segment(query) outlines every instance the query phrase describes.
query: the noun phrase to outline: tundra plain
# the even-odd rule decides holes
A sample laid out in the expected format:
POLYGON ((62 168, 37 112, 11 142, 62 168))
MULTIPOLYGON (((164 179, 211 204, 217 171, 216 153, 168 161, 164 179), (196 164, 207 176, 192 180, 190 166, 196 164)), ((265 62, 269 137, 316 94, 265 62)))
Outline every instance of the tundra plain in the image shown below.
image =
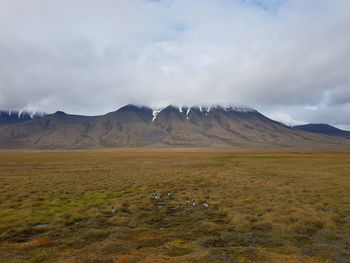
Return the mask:
POLYGON ((141 152, 123 151, 119 152, 107 151, 23 152, 0 152, 0 262, 209 262, 308 262, 350 262, 350 152, 296 152, 292 153, 207 151, 173 151, 165 152, 149 151, 141 152), (199 202, 207 200, 210 205, 207 209, 184 204, 186 196, 199 202), (158 202, 152 195, 154 189, 163 197, 158 202), (173 198, 167 198, 168 189, 173 192, 173 198), (112 205, 119 211, 112 214, 112 205), (184 205, 182 210, 177 209, 180 203, 184 205))

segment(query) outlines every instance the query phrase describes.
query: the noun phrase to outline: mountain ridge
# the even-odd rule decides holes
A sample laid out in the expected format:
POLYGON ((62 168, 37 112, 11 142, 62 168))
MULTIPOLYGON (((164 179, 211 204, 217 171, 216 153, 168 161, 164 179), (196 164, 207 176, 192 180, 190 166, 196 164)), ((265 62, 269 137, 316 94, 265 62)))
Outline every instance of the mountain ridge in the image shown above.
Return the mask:
POLYGON ((33 119, 42 117, 46 115, 45 113, 35 112, 22 111, 18 111, 14 110, 15 111, 9 110, 0 110, 0 125, 3 125, 17 123, 33 119))
POLYGON ((328 135, 329 136, 336 136, 341 137, 350 138, 350 131, 343 130, 335 127, 328 124, 320 123, 311 123, 309 124, 293 126, 294 129, 300 130, 312 133, 328 135))
POLYGON ((268 118, 259 112, 249 107, 201 106, 181 107, 170 105, 161 109, 156 110, 149 107, 128 104, 115 111, 101 115, 93 116, 73 115, 58 111, 56 113, 18 123, 9 124, 0 126, 0 147, 5 148, 73 149, 85 148, 153 146, 207 146, 282 147, 316 145, 350 145, 350 140, 300 131, 268 118))

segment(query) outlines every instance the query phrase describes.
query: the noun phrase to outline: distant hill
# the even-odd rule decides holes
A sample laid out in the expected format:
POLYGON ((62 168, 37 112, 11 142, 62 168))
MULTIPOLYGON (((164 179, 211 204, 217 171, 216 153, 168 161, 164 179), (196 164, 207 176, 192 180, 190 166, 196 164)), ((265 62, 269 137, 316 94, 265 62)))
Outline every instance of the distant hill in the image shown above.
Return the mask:
POLYGON ((8 111, 0 110, 0 125, 10 124, 22 122, 29 120, 38 118, 43 116, 46 114, 34 112, 32 113, 24 111, 8 111))
POLYGON ((0 126, 0 148, 21 148, 64 149, 133 146, 231 146, 254 147, 284 147, 297 146, 303 147, 317 145, 350 145, 350 140, 342 138, 310 133, 294 129, 266 117, 254 109, 247 107, 239 107, 232 105, 225 106, 221 105, 181 107, 171 106, 156 110, 143 106, 127 105, 115 111, 99 116, 90 116, 70 115, 60 111, 40 118, 34 118, 26 121, 0 126))
POLYGON ((322 134, 330 136, 335 136, 347 138, 350 138, 350 131, 348 131, 342 130, 327 124, 305 124, 307 125, 302 125, 294 126, 293 128, 298 130, 305 131, 313 133, 322 134))

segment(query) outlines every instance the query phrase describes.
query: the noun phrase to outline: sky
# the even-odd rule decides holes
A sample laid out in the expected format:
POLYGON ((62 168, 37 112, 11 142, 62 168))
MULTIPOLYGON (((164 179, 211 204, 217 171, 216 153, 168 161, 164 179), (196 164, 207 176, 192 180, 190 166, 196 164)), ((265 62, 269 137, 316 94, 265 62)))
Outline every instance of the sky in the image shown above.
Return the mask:
POLYGON ((39 111, 50 113, 60 110, 73 114, 95 115, 107 113, 130 103, 154 107, 162 107, 170 104, 178 105, 218 104, 227 103, 249 106, 274 119, 290 125, 309 123, 329 123, 338 127, 350 130, 350 0, 113 0, 0 0, 0 109, 39 111))

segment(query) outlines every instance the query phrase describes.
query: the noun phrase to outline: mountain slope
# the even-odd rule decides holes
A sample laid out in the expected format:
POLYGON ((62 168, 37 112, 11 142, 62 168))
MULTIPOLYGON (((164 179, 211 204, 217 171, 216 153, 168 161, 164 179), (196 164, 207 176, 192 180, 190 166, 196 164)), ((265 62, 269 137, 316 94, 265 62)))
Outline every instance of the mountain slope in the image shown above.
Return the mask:
POLYGON ((0 126, 0 146, 4 148, 42 148, 49 149, 64 148, 68 149, 81 148, 134 146, 222 146, 227 145, 248 147, 252 146, 267 147, 276 146, 280 147, 293 146, 324 145, 345 145, 350 144, 350 140, 305 132, 290 128, 278 122, 271 120, 253 109, 245 107, 223 106, 218 105, 210 106, 177 107, 169 106, 159 111, 155 111, 149 108, 132 105, 127 105, 114 112, 99 116, 88 116, 70 115, 60 112, 20 123, 0 126))
POLYGON ((34 113, 36 112, 31 113, 23 111, 6 111, 0 110, 0 125, 10 124, 22 122, 33 119, 39 118, 45 115, 46 114, 40 113, 34 113))
POLYGON ((294 126, 293 128, 295 129, 313 133, 322 134, 330 136, 337 136, 341 137, 350 138, 350 131, 348 131, 342 130, 327 124, 305 124, 307 125, 302 125, 294 126))

